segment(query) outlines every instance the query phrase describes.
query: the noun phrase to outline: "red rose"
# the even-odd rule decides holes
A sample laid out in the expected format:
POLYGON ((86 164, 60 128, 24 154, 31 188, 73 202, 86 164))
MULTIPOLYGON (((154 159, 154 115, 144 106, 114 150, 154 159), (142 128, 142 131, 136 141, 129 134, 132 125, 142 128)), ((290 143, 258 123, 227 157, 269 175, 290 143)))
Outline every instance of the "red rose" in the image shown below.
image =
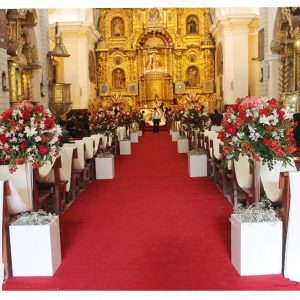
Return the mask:
POLYGON ((27 111, 23 111, 22 114, 22 118, 25 120, 29 120, 32 116, 31 112, 27 111))
POLYGON ((275 105, 277 103, 276 99, 272 98, 271 100, 270 98, 269 104, 271 105, 275 105))
POLYGON ((231 135, 235 136, 237 132, 236 127, 232 125, 227 128, 227 132, 231 135))
POLYGON ((268 147, 272 147, 273 142, 272 141, 272 140, 265 138, 263 139, 264 145, 265 143, 268 147))
POLYGON ((239 112, 239 116, 243 121, 247 121, 248 118, 244 112, 239 112))
POLYGON ((20 150, 26 150, 24 149, 28 148, 28 146, 26 142, 21 142, 19 146, 20 150))
POLYGON ((218 134, 218 138, 222 141, 224 141, 226 136, 224 131, 220 131, 218 134))
POLYGON ((2 119, 4 120, 8 120, 10 118, 12 110, 11 112, 10 108, 9 110, 3 112, 2 115, 2 119))
POLYGON ((1 134, 0 137, 0 141, 3 145, 8 139, 7 136, 5 134, 1 134))
POLYGON ((51 119, 46 119, 44 123, 45 127, 45 129, 51 129, 53 127, 54 123, 53 119, 49 118, 51 119))
POLYGON ((40 146, 38 150, 41 155, 44 155, 48 153, 49 152, 48 148, 44 146, 40 146))
POLYGON ((278 113, 279 120, 280 118, 281 120, 284 118, 285 112, 283 110, 279 110, 278 113))
POLYGON ((42 113, 43 113, 44 109, 42 105, 40 104, 39 103, 36 107, 37 112, 42 113))
POLYGON ((32 163, 32 167, 35 168, 39 168, 40 167, 40 163, 36 161, 32 163))
POLYGON ((262 115, 269 116, 270 112, 268 108, 263 108, 260 113, 262 115))

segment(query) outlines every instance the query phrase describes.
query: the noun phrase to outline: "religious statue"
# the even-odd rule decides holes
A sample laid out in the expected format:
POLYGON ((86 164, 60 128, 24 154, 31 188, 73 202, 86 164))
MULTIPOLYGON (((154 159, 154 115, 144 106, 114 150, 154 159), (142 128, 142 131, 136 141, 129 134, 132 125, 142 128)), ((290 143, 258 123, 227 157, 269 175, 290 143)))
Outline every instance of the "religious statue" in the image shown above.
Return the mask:
POLYGON ((161 68, 161 64, 159 54, 155 53, 151 53, 148 58, 147 63, 147 67, 146 65, 147 70, 159 70, 157 69, 161 68))
POLYGON ((149 13, 149 21, 151 22, 155 22, 159 21, 160 17, 160 14, 158 9, 156 8, 152 8, 149 13))
POLYGON ((114 37, 120 37, 124 35, 123 32, 124 28, 123 27, 123 20, 122 22, 121 18, 114 18, 113 21, 112 28, 112 32, 114 37))
POLYGON ((114 87, 117 88, 124 88, 125 86, 125 77, 123 72, 119 69, 117 69, 114 73, 114 87))
POLYGON ((195 20, 193 19, 195 18, 190 18, 188 22, 188 34, 193 34, 197 33, 197 24, 195 20))
POLYGON ((198 71, 196 67, 190 67, 188 70, 187 74, 187 78, 190 86, 196 86, 198 82, 198 71))

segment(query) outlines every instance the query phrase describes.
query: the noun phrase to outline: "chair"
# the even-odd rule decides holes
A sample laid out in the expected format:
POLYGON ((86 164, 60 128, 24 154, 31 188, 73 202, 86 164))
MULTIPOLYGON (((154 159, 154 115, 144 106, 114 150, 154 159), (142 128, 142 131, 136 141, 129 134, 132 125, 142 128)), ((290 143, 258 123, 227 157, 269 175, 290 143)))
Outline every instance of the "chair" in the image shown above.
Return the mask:
POLYGON ((42 190, 46 190, 50 192, 52 201, 52 209, 57 215, 61 214, 64 210, 67 201, 66 186, 68 182, 67 180, 61 180, 60 169, 62 166, 61 157, 62 156, 58 155, 52 165, 50 171, 43 173, 44 169, 49 169, 49 163, 43 170, 43 167, 39 169, 40 180, 38 185, 42 190))

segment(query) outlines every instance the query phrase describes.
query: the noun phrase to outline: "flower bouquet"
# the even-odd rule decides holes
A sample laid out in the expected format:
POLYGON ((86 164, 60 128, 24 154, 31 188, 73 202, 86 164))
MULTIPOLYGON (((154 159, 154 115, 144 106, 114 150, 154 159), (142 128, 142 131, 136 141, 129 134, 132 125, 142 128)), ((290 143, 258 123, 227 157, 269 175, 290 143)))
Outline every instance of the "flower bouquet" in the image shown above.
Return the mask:
POLYGON ((227 160, 238 159, 241 154, 247 156, 250 160, 255 161, 261 160, 263 164, 267 164, 268 168, 272 169, 276 161, 281 161, 285 167, 292 156, 294 149, 294 140, 293 131, 291 123, 292 115, 278 102, 274 99, 270 99, 255 97, 246 97, 248 98, 237 99, 236 104, 230 107, 224 115, 222 123, 223 129, 219 133, 218 137, 224 144, 224 155, 227 160))
POLYGON ((195 130, 199 130, 202 132, 204 132, 206 128, 207 130, 209 118, 206 112, 201 112, 200 108, 189 108, 191 109, 187 109, 181 119, 182 129, 190 131, 195 130))
POLYGON ((98 134, 102 134, 108 137, 110 135, 114 133, 115 133, 117 126, 117 122, 116 118, 112 112, 108 110, 105 110, 101 109, 95 113, 91 116, 90 121, 92 131, 98 134))
POLYGON ((59 149, 59 139, 61 135, 61 127, 55 123, 55 119, 50 111, 37 102, 37 104, 26 100, 21 103, 15 108, 9 108, 0 115, 0 156, 4 161, 9 163, 9 168, 12 173, 17 170, 17 164, 26 162, 30 162, 34 168, 40 167, 45 163, 52 160, 58 153, 59 149))

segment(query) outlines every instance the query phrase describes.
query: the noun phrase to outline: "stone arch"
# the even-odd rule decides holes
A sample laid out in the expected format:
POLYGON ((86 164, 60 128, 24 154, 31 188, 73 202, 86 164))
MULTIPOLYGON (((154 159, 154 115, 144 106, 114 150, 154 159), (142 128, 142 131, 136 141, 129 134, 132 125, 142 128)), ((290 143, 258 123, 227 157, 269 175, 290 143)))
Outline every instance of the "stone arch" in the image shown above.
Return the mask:
POLYGON ((199 34, 199 18, 195 15, 191 14, 193 15, 189 15, 186 19, 186 34, 188 35, 192 35, 199 34))

